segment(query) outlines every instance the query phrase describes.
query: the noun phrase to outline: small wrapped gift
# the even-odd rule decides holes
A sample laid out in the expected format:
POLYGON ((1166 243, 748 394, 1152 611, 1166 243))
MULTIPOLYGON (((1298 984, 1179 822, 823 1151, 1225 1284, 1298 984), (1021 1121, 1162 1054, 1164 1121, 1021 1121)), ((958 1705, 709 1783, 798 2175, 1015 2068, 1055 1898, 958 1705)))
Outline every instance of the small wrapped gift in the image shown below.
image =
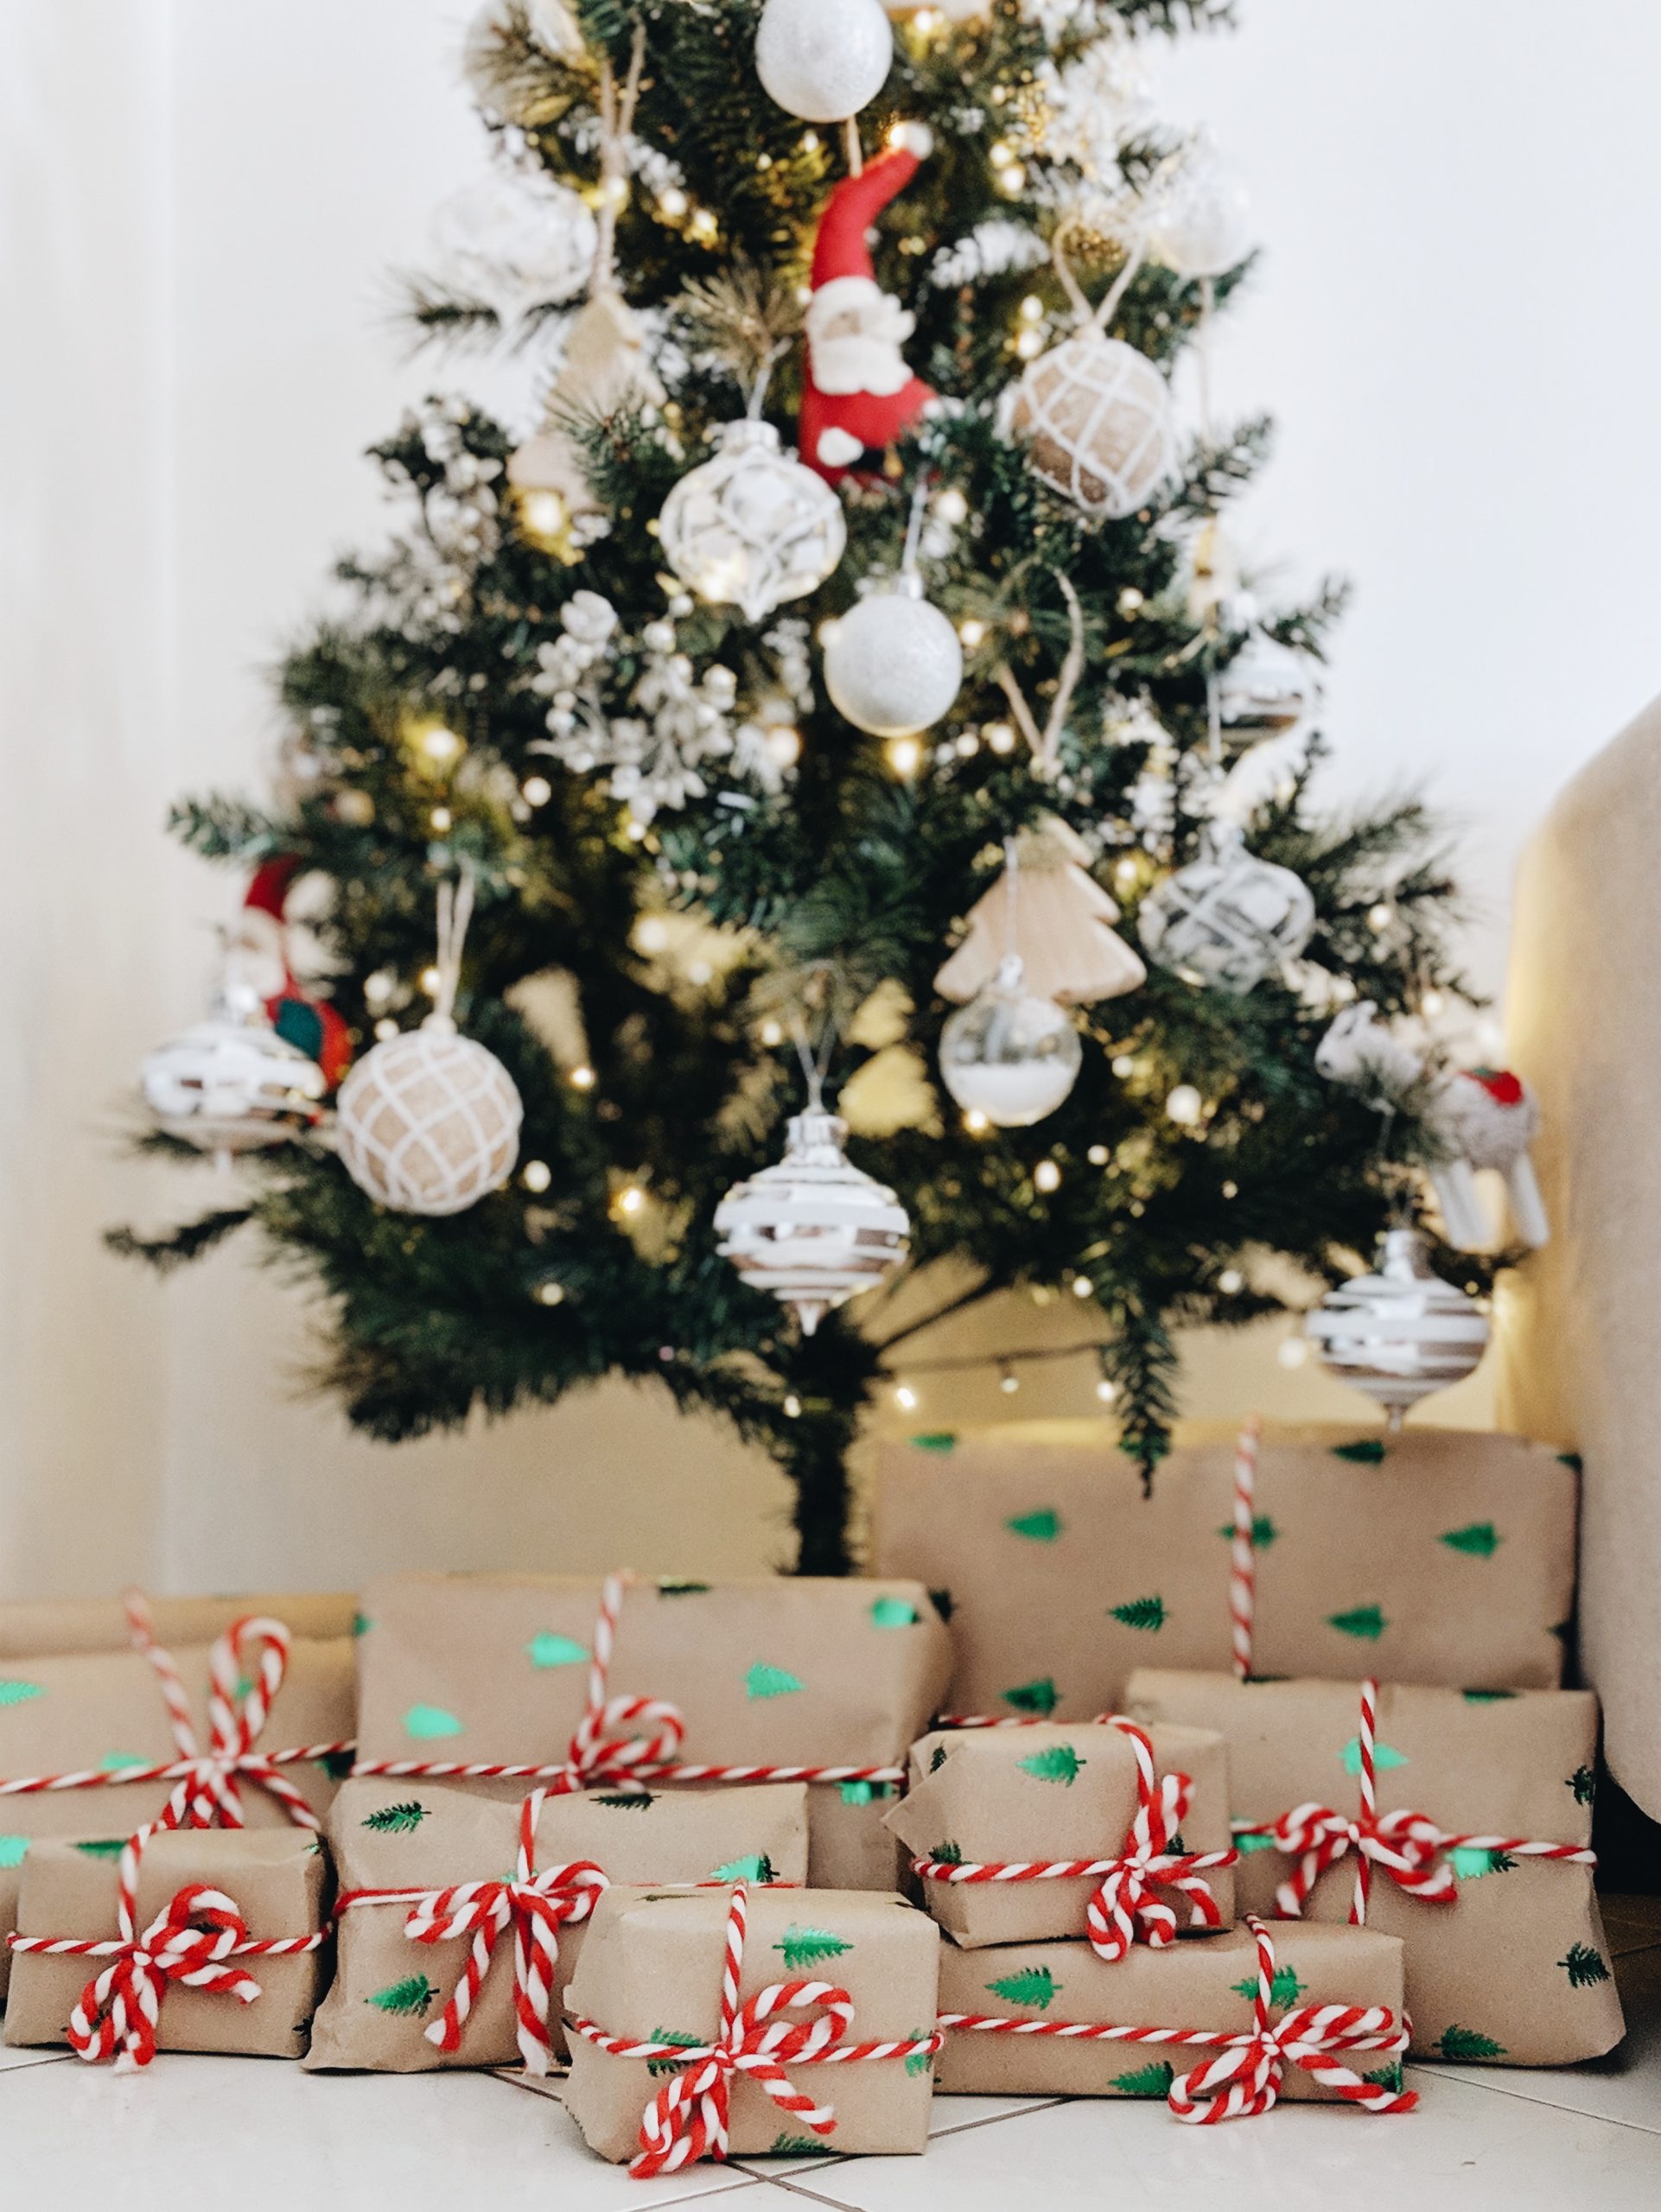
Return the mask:
POLYGON ((633 1777, 657 1787, 781 1780, 809 1782, 810 1878, 816 1886, 894 1886, 899 1854, 881 1819, 903 1779, 903 1753, 932 1714, 950 1665, 948 1636, 926 1592, 915 1584, 808 1579, 710 1584, 608 1579, 409 1576, 376 1585, 364 1593, 358 1772, 491 1784, 518 1799, 536 1781, 557 1788, 614 1787, 633 1777))
POLYGON ((1165 1726, 1149 1731, 1116 1716, 1098 1725, 949 1730, 927 1735, 911 1751, 912 1784, 887 1821, 909 1849, 930 1915, 964 1948, 1084 1936, 1104 1960, 1118 1959, 1137 1939, 1159 1947, 1186 1929, 1213 1930, 1232 1923, 1233 1898, 1226 1758, 1222 1738, 1212 1731, 1165 1726))
POLYGON ((674 2171, 701 2158, 811 2152, 919 2153, 926 2148, 932 2085, 939 1937, 933 1923, 895 1896, 869 1892, 756 1891, 739 1885, 729 1891, 608 1891, 598 1905, 566 2001, 572 2066, 563 2100, 591 2148, 641 2177, 674 2171))
MULTIPOLYGON (((133 1649, 0 1662, 0 1935, 14 1927, 19 1871, 33 1839, 54 1836, 115 1843, 167 1811, 173 1823, 316 1827, 351 1759, 354 1711, 353 1642, 296 1640, 278 1620, 250 1618, 237 1622, 209 1648, 169 1652, 156 1638, 142 1600, 129 1603, 133 1649)), ((7 1955, 0 1949, 0 1994, 4 1992, 7 1955)))
POLYGON ((538 2075, 566 2054, 559 2011, 593 1906, 609 1882, 803 1884, 807 1853, 804 1785, 563 1795, 535 1789, 518 1806, 448 1785, 362 1779, 344 1783, 330 1813, 328 1835, 340 1885, 336 1977, 315 2022, 307 2067, 403 2071, 450 2066, 509 2067, 521 2060, 538 2075))
POLYGON ((1268 2111, 1279 2097, 1341 2099, 1375 2112, 1410 2110, 1417 2098, 1401 2086, 1406 2040, 1401 1942, 1361 1929, 1253 1922, 1204 1942, 1133 1952, 1111 1965, 1080 1943, 1028 1944, 971 1953, 945 1947, 941 1959, 939 2020, 946 2039, 936 2069, 940 2092, 1167 2098, 1180 2119, 1203 2123, 1268 2111))
POLYGON ((322 1985, 321 1948, 327 1940, 328 1863, 319 1838, 299 1830, 245 1832, 143 1827, 114 1852, 54 1839, 35 1845, 26 1860, 4 2031, 9 2045, 67 2044, 84 2059, 142 2068, 158 2049, 299 2058, 322 1985))
POLYGON ((1226 1738, 1239 1864, 1235 1885, 1241 1910, 1359 1922, 1405 1939, 1407 1996, 1416 2054, 1524 2065, 1562 2064, 1601 2055, 1620 2039, 1624 2026, 1594 1894, 1590 1834, 1597 1729, 1596 1700, 1584 1692, 1480 1693, 1297 1681, 1238 1681, 1230 1676, 1147 1669, 1133 1676, 1128 1702, 1143 1721, 1217 1727, 1226 1738))
MULTIPOLYGON (((239 1618, 275 1618, 283 1622, 294 1637, 323 1642, 352 1635, 357 1616, 356 1599, 348 1593, 283 1593, 151 1599, 147 1605, 155 1636, 173 1649, 210 1643, 239 1618)), ((131 1624, 125 1600, 118 1598, 0 1601, 0 1667, 14 1659, 80 1653, 124 1651, 131 1647, 131 1624)))
MULTIPOLYGON (((914 1575, 949 1604, 955 1669, 944 1709, 956 1714, 1083 1719, 1124 1708, 1124 1683, 1136 1667, 1227 1668, 1232 1654, 1231 1539, 1239 1455, 1231 1443, 1179 1446, 1160 1465, 1147 1497, 1137 1469, 1096 1427, 1091 1442, 1059 1443, 973 1433, 881 1446, 872 1561, 880 1573, 914 1575)), ((1393 1436, 1333 1431, 1319 1440, 1268 1432, 1257 1453, 1250 1529, 1255 1540, 1256 1671, 1352 1680, 1366 1670, 1394 1681, 1457 1688, 1552 1688, 1561 1681, 1563 1626, 1573 1611, 1576 1495, 1575 1469, 1553 1450, 1509 1436, 1412 1428, 1393 1436)))

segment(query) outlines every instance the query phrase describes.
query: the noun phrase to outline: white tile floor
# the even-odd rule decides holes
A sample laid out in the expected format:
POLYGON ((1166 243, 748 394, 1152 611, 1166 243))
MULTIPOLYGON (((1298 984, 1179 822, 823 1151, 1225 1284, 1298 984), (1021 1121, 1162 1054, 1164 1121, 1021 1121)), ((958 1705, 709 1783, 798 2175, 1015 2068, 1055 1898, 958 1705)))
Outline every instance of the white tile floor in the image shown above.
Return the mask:
POLYGON ((163 2056, 146 2075, 116 2075, 54 2052, 0 2052, 0 2205, 54 2206, 73 2197, 124 2212, 189 2212, 228 2202, 245 2212, 374 2212, 401 2206, 556 2206, 558 2212, 639 2212, 695 2198, 743 2196, 745 2212, 1002 2212, 1038 2200, 1050 2212, 1118 2202, 1261 2212, 1651 2212, 1661 2206, 1661 1917, 1654 1906, 1609 1912, 1609 1935, 1632 2028, 1625 2047, 1610 2060, 1562 2072, 1414 2066, 1407 2070, 1423 2101, 1416 2114, 1385 2120, 1308 2105, 1214 2129, 1186 2128, 1152 2102, 939 2098, 930 2152, 922 2159, 756 2160, 644 2184, 590 2157, 557 2100, 494 2075, 313 2076, 280 2062, 163 2056))

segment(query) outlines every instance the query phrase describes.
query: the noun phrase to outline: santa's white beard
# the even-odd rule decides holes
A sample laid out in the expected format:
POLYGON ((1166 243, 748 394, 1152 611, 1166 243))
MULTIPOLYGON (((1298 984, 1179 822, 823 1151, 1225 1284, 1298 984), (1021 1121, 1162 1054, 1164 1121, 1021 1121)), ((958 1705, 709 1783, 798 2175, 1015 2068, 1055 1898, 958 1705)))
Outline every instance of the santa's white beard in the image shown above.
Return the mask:
POLYGON ((846 395, 861 392, 886 397, 901 391, 908 380, 910 372, 896 344, 868 335, 853 334, 824 338, 810 344, 810 363, 812 382, 820 391, 832 395, 846 395))

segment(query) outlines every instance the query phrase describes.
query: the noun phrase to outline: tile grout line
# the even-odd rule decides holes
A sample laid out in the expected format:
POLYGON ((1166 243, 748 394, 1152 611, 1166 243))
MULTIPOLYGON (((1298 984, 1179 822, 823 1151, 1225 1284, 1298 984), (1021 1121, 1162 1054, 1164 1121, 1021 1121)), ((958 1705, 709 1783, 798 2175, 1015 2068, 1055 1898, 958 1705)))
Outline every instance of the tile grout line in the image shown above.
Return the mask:
MULTIPOLYGON (((1522 2089, 1505 2087, 1503 2083, 1476 2079, 1476 2069, 1448 2069, 1430 2074, 1429 2082, 1455 2082, 1542 2109, 1597 2124, 1616 2126, 1652 2136, 1661 2135, 1661 2124, 1653 2125, 1607 2113, 1588 2111, 1582 2107, 1562 2104, 1550 2098, 1535 2096, 1522 2089)), ((1409 2061, 1404 2071, 1412 2073, 1422 2070, 1409 2061)))

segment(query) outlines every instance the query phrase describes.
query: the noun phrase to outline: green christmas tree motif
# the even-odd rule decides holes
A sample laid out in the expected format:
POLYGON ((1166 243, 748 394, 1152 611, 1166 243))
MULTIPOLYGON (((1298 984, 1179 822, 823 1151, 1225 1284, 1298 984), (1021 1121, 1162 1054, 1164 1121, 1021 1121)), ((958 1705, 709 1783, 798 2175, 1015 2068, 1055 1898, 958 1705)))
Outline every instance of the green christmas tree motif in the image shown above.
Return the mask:
POLYGON ((329 1778, 337 1781, 345 1780, 350 1774, 354 1763, 354 1749, 349 1746, 324 1751, 319 1758, 316 1763, 329 1778))
POLYGON ((1238 1853, 1245 1855, 1276 1848, 1275 1837, 1267 1834, 1255 1834, 1249 1831, 1237 1831, 1232 1837, 1233 1845, 1238 1853))
MULTIPOLYGON (((1266 1549, 1276 1541, 1280 1532, 1270 1516, 1263 1514, 1254 1516, 1251 1522, 1251 1541, 1254 1550, 1266 1549)), ((1223 1523, 1216 1532, 1222 1538, 1231 1541, 1235 1534, 1233 1523, 1223 1523)))
POLYGON ((118 1859, 126 1845, 124 1838, 115 1838, 78 1840, 74 1847, 87 1856, 98 1859, 112 1860, 118 1859))
POLYGON ((985 1985, 989 1992, 1014 2005, 1041 2010, 1047 2009, 1061 1987, 1047 1965, 1019 1969, 985 1985))
MULTIPOLYGON (((1276 2007, 1283 2009, 1295 2004, 1307 1988, 1290 1966, 1277 1966, 1272 1977, 1270 1987, 1270 2004, 1276 2007)), ((1234 1992, 1249 1999, 1256 1999, 1259 1980, 1255 1974, 1231 1986, 1234 1992)))
POLYGON ((370 1995, 363 2001, 386 2013, 402 2017, 424 2016, 438 1992, 423 1974, 416 1974, 398 1981, 370 1995))
POLYGON ((112 1773, 120 1772, 130 1768, 145 1766, 153 1763, 143 1756, 127 1751, 113 1751, 104 1755, 99 1763, 99 1771, 112 1773))
POLYGON ((899 1784, 861 1779, 843 1781, 838 1787, 842 1802, 850 1805, 864 1805, 898 1795, 899 1784))
POLYGON ((1174 2077, 1174 2069, 1169 2062, 1159 2061, 1114 2077, 1111 2086, 1121 2094, 1131 2097, 1155 2099, 1167 2096, 1174 2077))
POLYGON ((745 1677, 747 1694, 753 1700, 768 1700, 800 1692, 806 1687, 800 1679, 786 1669, 758 1661, 750 1667, 745 1677))
POLYGON ((1467 1688, 1461 1693, 1466 1702, 1476 1705, 1482 1705, 1508 1700, 1515 1698, 1517 1693, 1511 1689, 1467 1688))
POLYGON ((712 1586, 706 1581, 676 1578, 659 1578, 656 1585, 659 1596, 671 1598, 709 1593, 712 1586))
POLYGON ((787 1926, 780 1941, 772 1948, 782 1954, 786 1970, 795 1973, 839 1956, 854 1948, 850 1942, 827 1930, 807 1925, 792 1923, 787 1926))
POLYGON ((1559 1462, 1578 1474, 1584 1471, 1584 1462, 1581 1455, 1575 1452, 1564 1452, 1556 1455, 1559 1462))
POLYGON ((1399 2061, 1364 2073, 1361 2078, 1370 2084, 1385 2088, 1395 2094, 1400 2094, 1403 2086, 1403 2067, 1399 2061))
MULTIPOLYGON (((653 2029, 648 2040, 656 2043, 671 2044, 683 2049, 700 2048, 705 2040, 698 2035, 659 2028, 653 2029)), ((665 2057, 647 2061, 647 2070, 649 2077, 659 2078, 681 2071, 689 2062, 665 2057)))
POLYGON ((368 1633, 374 1624, 371 1618, 360 1611, 353 1612, 350 1633, 356 1638, 368 1633))
MULTIPOLYGON (((926 2051, 918 2050, 908 2055, 903 2063, 905 2071, 908 2075, 920 2076, 928 2074, 932 2065, 934 2055, 926 2051)), ((932 2031, 927 2028, 913 2029, 908 2039, 914 2042, 923 2042, 932 2031)))
POLYGON ((1062 1744, 1045 1748, 1018 1762, 1021 1770, 1042 1782, 1071 1786, 1087 1764, 1071 1745, 1062 1744))
POLYGON ((766 2155, 781 2157, 815 2157, 835 2158, 840 2155, 832 2143, 820 2137, 781 2131, 775 2138, 766 2155))
POLYGON ((30 1839, 25 1836, 11 1834, 0 1834, 0 1869, 14 1869, 22 1864, 29 1850, 30 1839))
POLYGON ((1492 1874, 1514 1872, 1518 1863, 1514 1857, 1497 1851, 1466 1847, 1454 1847, 1448 1852, 1448 1862, 1459 1879, 1478 1879, 1492 1874))
POLYGON ((919 1624, 921 1617, 916 1607, 908 1601, 891 1596, 880 1596, 872 1604, 870 1612, 872 1622, 878 1628, 905 1627, 919 1624))
POLYGON ((360 1824, 375 1833, 402 1834, 413 1833, 428 1815, 430 1809, 418 1801, 412 1799, 398 1802, 372 1812, 360 1824))
POLYGON ((1019 1712, 1045 1717, 1053 1713, 1060 1700, 1060 1694, 1053 1680, 1046 1677, 1007 1690, 1001 1694, 1003 1701, 1019 1712))
POLYGON ((1381 1464, 1386 1456, 1387 1447, 1383 1439, 1373 1437, 1367 1437, 1333 1447, 1333 1456, 1353 1464, 1375 1465, 1381 1464))
POLYGON ((912 1436, 909 1440, 913 1447, 922 1451, 943 1455, 951 1452, 955 1447, 957 1438, 956 1432, 936 1431, 920 1433, 912 1436))
POLYGON ((1377 1642, 1389 1624, 1377 1604, 1369 1604, 1327 1617, 1327 1624, 1340 1632, 1356 1638, 1377 1642))
POLYGON ((773 1864, 766 1853, 757 1853, 735 1859, 714 1868, 708 1878, 715 1882, 734 1884, 742 1883, 767 1885, 775 1883, 778 1878, 773 1864))
MULTIPOLYGON (((1374 1738, 1374 1770, 1379 1772, 1403 1766, 1409 1763, 1408 1757, 1381 1739, 1374 1738)), ((1355 1735, 1348 1740, 1340 1756, 1346 1774, 1358 1778, 1362 1771, 1362 1758, 1359 1737, 1355 1735)))
POLYGON ((932 1860, 942 1865, 958 1866, 964 1863, 961 1846, 953 1840, 945 1840, 933 1847, 928 1854, 932 1860))
POLYGON ((419 1740, 428 1740, 459 1735, 463 1732, 463 1723, 454 1713, 431 1704, 417 1703, 408 1709, 404 1717, 404 1727, 408 1735, 419 1740))
POLYGON ((932 1774, 939 1770, 946 1764, 947 1748, 943 1745, 937 1745, 932 1752, 929 1762, 928 1771, 932 1774))
POLYGON ((587 1663, 590 1655, 586 1647, 571 1637, 550 1631, 542 1631, 534 1636, 526 1648, 531 1665, 538 1669, 556 1669, 587 1663))
POLYGON ((1566 1972, 1570 1988, 1580 1989, 1608 1981, 1611 1978, 1609 1967, 1599 1952, 1593 1947, 1578 1942, 1571 1946, 1565 1957, 1556 1962, 1566 1972))
POLYGON ((1594 1802, 1596 1790, 1596 1775, 1594 1768, 1582 1764, 1566 1780, 1565 1786, 1571 1790, 1577 1804, 1588 1807, 1594 1802))
POLYGON ((1505 2056, 1505 2046, 1478 2031, 1454 2024, 1445 2030, 1433 2046, 1443 2058, 1457 2062, 1469 2062, 1499 2058, 1505 2056))
POLYGON ((1047 1543, 1056 1541, 1062 1534, 1064 1525, 1060 1516, 1053 1509, 1042 1509, 1010 1517, 1005 1521, 1004 1527, 1012 1533, 1030 1541, 1047 1543))
POLYGON ((1450 1549, 1475 1557, 1492 1558, 1504 1540, 1491 1522, 1473 1523, 1441 1534, 1437 1541, 1450 1549))
POLYGON ((644 1789, 596 1795, 591 1802, 608 1809, 648 1809, 657 1802, 654 1794, 644 1789))
POLYGON ((1113 1618, 1130 1628, 1139 1630, 1155 1631, 1162 1628, 1168 1618, 1167 1609, 1161 1596, 1155 1595, 1131 1600, 1108 1609, 1113 1618))
POLYGON ((951 1589, 942 1586, 931 1587, 928 1593, 932 1603, 942 1624, 949 1624, 956 1609, 951 1589))
POLYGON ((44 1696, 47 1693, 42 1686, 17 1678, 0 1678, 0 1708, 13 1707, 44 1696))

